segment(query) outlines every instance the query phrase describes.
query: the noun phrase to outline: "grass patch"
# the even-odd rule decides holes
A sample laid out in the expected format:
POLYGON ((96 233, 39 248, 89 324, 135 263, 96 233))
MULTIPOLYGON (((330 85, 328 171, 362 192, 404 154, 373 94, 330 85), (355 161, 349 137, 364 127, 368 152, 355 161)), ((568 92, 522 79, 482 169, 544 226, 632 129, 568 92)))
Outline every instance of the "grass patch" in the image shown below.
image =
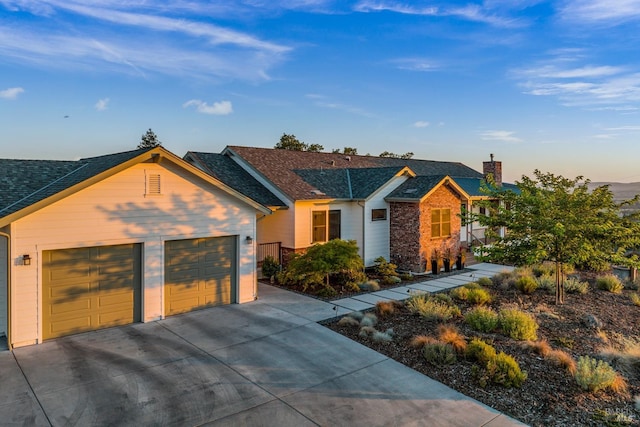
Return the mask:
POLYGON ((426 295, 418 295, 411 297, 406 301, 405 305, 410 312, 417 314, 429 320, 434 320, 442 322, 447 321, 454 317, 460 316, 460 309, 455 305, 450 305, 445 302, 442 302, 425 294, 426 295))
POLYGON ((596 278, 596 285, 599 289, 607 291, 613 293, 621 293, 624 288, 623 284, 618 277, 612 274, 605 274, 607 275, 600 276, 596 278))

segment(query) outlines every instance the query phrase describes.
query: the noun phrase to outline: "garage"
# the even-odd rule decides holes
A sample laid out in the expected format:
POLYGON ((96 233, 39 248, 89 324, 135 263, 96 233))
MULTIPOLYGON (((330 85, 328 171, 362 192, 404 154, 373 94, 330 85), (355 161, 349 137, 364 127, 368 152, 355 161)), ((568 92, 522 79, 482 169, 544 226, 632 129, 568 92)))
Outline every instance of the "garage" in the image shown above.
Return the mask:
POLYGON ((220 237, 165 241, 165 315, 169 316, 207 307, 235 302, 235 292, 237 260, 237 236, 220 237))
POLYGON ((42 269, 43 273, 43 340, 82 332, 141 321, 141 244, 127 244, 121 245, 43 251, 42 269))

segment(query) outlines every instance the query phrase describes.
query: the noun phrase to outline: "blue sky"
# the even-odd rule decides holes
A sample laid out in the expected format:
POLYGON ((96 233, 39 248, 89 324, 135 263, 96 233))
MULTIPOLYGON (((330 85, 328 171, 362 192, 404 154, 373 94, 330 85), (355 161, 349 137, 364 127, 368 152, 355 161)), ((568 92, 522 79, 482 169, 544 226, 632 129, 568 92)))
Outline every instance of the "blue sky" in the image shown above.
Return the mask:
POLYGON ((640 181, 640 0, 495 0, 477 1, 305 0, 185 1, 163 0, 0 0, 0 157, 8 158, 73 159, 134 149, 146 129, 152 128, 166 148, 181 156, 189 150, 218 152, 228 145, 273 147, 283 133, 294 134, 303 142, 323 144, 326 151, 347 146, 357 148, 359 153, 414 152, 417 158, 458 161, 480 170, 491 152, 502 162, 505 180, 513 181, 538 169, 572 177, 583 175, 595 181, 640 181))

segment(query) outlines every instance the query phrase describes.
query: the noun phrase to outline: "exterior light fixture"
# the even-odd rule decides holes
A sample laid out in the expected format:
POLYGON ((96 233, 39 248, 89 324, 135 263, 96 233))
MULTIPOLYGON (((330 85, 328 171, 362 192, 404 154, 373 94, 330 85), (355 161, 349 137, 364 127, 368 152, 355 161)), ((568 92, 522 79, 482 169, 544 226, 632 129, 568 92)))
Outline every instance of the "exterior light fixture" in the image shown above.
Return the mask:
POLYGON ((31 258, 29 254, 24 254, 22 257, 23 265, 27 266, 31 265, 31 258))
POLYGON ((247 244, 251 244, 253 242, 253 238, 250 236, 246 236, 245 241, 247 244))

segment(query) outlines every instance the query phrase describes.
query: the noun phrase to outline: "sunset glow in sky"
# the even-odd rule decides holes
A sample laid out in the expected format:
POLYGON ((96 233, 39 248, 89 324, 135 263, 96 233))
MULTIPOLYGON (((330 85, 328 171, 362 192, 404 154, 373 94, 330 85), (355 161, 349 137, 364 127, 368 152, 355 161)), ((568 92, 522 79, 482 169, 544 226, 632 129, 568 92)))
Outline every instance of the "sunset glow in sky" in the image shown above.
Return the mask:
POLYGON ((183 1, 167 0, 0 0, 0 158, 74 159, 134 149, 147 129, 152 128, 167 149, 182 157, 188 150, 219 152, 227 145, 273 147, 283 133, 295 134, 301 141, 323 145, 326 150, 356 146, 359 154, 414 151, 416 159, 459 161, 479 170, 492 152, 503 163, 504 180, 513 181, 538 169, 572 177, 583 175, 595 181, 640 181, 640 0, 480 1, 305 0, 183 1))

